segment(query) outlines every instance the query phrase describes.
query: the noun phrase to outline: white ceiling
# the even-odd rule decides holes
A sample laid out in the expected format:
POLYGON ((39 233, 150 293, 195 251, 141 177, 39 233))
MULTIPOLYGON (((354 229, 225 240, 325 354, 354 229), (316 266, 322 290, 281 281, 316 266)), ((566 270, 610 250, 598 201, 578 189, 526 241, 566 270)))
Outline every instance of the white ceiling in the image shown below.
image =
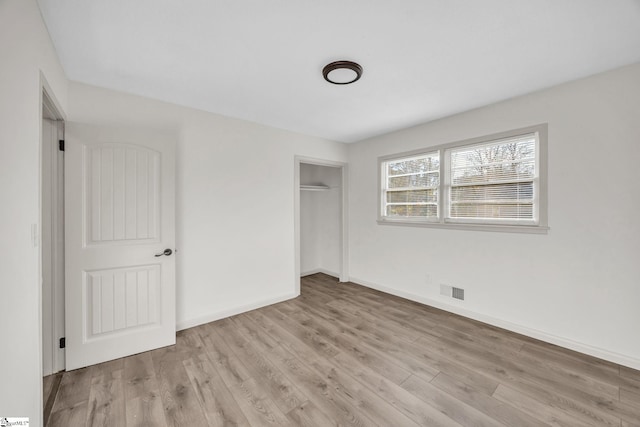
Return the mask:
POLYGON ((65 70, 69 79, 339 141, 350 142, 442 117, 627 64, 640 62, 640 0, 181 0, 37 0, 65 70), (324 81, 320 72, 325 64, 340 59, 354 60, 364 67, 363 79, 350 86, 335 86, 324 81))

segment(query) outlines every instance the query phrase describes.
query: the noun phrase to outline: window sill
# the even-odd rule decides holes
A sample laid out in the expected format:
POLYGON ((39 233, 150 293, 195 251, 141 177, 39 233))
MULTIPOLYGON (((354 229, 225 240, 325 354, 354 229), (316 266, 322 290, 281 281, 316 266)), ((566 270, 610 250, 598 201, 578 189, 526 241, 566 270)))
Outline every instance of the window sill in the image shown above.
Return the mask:
POLYGON ((461 230, 476 231, 502 232, 513 233, 536 234, 547 234, 550 229, 548 226, 507 225, 479 224, 445 223, 436 222, 414 221, 390 220, 378 219, 377 222, 380 225, 404 226, 461 230))

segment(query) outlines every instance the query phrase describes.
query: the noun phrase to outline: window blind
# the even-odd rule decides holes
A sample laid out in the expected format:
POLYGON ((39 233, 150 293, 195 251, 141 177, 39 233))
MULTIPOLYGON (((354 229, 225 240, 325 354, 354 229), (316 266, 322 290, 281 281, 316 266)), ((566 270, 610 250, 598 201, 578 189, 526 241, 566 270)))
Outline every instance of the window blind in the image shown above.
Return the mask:
POLYGON ((385 177, 383 187, 383 215, 389 217, 405 218, 409 217, 422 218, 438 218, 438 196, 440 181, 440 163, 439 152, 434 152, 402 159, 396 159, 383 163, 385 177))
POLYGON ((534 208, 536 193, 537 165, 537 134, 533 133, 511 138, 475 145, 458 147, 448 150, 448 174, 449 188, 448 219, 480 220, 495 220, 499 222, 535 222, 537 215, 534 208))

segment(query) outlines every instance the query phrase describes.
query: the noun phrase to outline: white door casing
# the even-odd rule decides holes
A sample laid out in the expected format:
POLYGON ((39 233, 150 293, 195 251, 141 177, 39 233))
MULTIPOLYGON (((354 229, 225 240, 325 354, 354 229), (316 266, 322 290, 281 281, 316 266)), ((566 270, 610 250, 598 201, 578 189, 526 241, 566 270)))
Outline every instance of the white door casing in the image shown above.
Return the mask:
POLYGON ((65 306, 66 316, 66 369, 70 370, 169 345, 175 344, 175 255, 155 257, 166 249, 175 250, 175 178, 174 139, 170 136, 146 131, 92 126, 68 122, 66 126, 65 159, 65 248, 66 270, 65 306))

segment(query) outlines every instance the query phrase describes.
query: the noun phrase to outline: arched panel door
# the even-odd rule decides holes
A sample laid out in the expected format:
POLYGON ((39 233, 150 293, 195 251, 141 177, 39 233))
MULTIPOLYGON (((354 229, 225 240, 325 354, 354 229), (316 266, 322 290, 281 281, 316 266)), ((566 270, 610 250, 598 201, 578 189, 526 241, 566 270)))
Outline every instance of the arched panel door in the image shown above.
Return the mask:
POLYGON ((169 345, 175 343, 175 200, 174 142, 171 137, 148 132, 115 129, 67 123, 65 148, 65 291, 66 369, 70 370, 169 345))

